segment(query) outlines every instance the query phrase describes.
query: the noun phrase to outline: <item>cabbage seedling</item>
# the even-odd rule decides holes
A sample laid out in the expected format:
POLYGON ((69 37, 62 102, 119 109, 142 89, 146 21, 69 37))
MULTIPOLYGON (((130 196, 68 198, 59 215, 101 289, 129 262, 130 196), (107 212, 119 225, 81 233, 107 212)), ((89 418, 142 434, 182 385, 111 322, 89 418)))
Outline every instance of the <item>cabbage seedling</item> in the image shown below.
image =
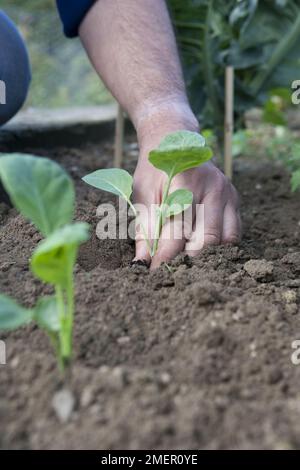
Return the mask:
MULTIPOLYGON (((145 227, 141 226, 151 257, 153 257, 157 250, 162 228, 168 218, 180 214, 192 204, 193 198, 193 194, 189 191, 185 189, 178 189, 170 194, 170 186, 172 181, 175 176, 189 169, 197 167, 209 160, 212 156, 212 151, 209 147, 205 146, 205 140, 203 136, 197 133, 188 131, 177 131, 166 136, 157 148, 151 151, 149 155, 149 160, 152 165, 158 169, 165 172, 167 176, 167 180, 164 189, 161 203, 157 209, 155 228, 155 234, 152 246, 147 236, 145 227)), ((132 210, 135 217, 137 218, 138 214, 131 200, 133 185, 133 178, 128 172, 122 169, 103 169, 94 172, 83 177, 83 180, 90 185, 99 189, 110 192, 124 199, 128 204, 132 210)))
POLYGON ((72 340, 74 309, 74 291, 73 272, 79 246, 89 239, 88 224, 80 222, 73 222, 75 194, 72 180, 66 172, 56 163, 46 158, 18 154, 0 155, 0 178, 14 205, 24 217, 32 222, 42 234, 44 238, 38 245, 32 255, 30 262, 30 268, 34 275, 41 280, 54 286, 55 295, 40 298, 34 308, 25 308, 6 295, 0 295, 0 330, 12 330, 33 321, 48 334, 56 352, 61 370, 70 362, 72 352, 72 340))

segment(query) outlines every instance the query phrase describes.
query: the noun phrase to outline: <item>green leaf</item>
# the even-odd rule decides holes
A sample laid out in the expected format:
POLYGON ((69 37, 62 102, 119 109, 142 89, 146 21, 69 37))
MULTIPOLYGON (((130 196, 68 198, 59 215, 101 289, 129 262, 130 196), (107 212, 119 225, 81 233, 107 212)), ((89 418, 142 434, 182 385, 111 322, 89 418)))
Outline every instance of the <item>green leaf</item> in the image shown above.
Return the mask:
POLYGON ((126 171, 122 169, 113 168, 111 169, 104 169, 95 171, 89 174, 82 178, 85 182, 92 186, 97 188, 114 194, 123 198, 128 202, 132 193, 132 189, 133 181, 132 176, 126 171))
POLYGON ((0 329, 5 330, 12 330, 22 326, 29 323, 32 319, 33 314, 32 310, 23 307, 16 303, 14 300, 7 296, 0 294, 0 329))
POLYGON ((37 303, 33 312, 35 321, 37 322, 40 327, 48 331, 53 332, 59 332, 60 330, 59 309, 58 311, 56 299, 53 295, 39 299, 37 303))
POLYGON ((300 187, 300 169, 292 173, 291 182, 291 187, 293 192, 299 189, 300 187))
POLYGON ((0 156, 0 174, 3 184, 11 199, 15 207, 21 212, 23 216, 32 221, 45 237, 55 230, 71 221, 73 217, 74 207, 74 193, 73 182, 66 172, 56 163, 46 158, 23 154, 15 154, 0 156))
POLYGON ((41 242, 33 254, 31 261, 31 270, 37 277, 46 282, 66 288, 73 271, 79 245, 87 241, 89 237, 88 224, 81 222, 71 224, 59 229, 53 233, 46 239, 41 242))
POLYGON ((186 131, 179 131, 168 135, 167 135, 160 144, 158 148, 150 152, 149 159, 153 166, 165 172, 170 178, 191 168, 197 167, 209 160, 212 156, 212 150, 205 146, 205 140, 203 136, 194 132, 186 131))
POLYGON ((191 191, 184 189, 179 189, 170 194, 166 200, 164 208, 164 217, 167 218, 177 215, 181 213, 190 207, 193 201, 193 194, 191 191))

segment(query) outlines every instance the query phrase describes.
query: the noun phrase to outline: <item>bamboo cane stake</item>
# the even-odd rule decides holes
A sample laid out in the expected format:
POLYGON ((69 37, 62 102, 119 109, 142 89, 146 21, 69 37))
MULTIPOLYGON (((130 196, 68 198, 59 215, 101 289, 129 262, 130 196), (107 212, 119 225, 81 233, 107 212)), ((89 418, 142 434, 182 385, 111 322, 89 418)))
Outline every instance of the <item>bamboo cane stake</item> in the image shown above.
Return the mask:
POLYGON ((226 176, 230 179, 232 179, 232 146, 234 126, 234 68, 231 66, 227 66, 225 73, 225 112, 224 135, 224 171, 226 176))
POLYGON ((121 106, 119 105, 118 104, 118 109, 116 121, 115 140, 114 166, 116 168, 121 168, 122 166, 123 156, 124 134, 124 114, 121 106))

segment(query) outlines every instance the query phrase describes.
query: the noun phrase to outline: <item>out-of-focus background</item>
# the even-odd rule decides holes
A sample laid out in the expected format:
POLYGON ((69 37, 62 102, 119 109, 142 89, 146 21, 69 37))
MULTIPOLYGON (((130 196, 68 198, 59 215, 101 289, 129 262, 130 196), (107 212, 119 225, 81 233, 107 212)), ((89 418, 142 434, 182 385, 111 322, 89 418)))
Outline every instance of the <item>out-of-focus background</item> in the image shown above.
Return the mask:
POLYGON ((35 107, 52 108, 70 106, 83 106, 103 104, 113 100, 93 70, 78 38, 70 40, 64 37, 60 20, 56 8, 54 0, 1 0, 1 9, 5 11, 16 24, 24 38, 28 47, 33 73, 29 95, 25 107, 35 107))
MULTIPOLYGON (((259 146, 266 153, 282 158, 292 172, 294 189, 300 188, 300 174, 299 165, 300 155, 298 134, 291 134, 290 128, 299 129, 298 107, 291 100, 293 82, 300 78, 300 56, 299 49, 300 27, 300 0, 230 0, 226 3, 220 0, 167 0, 174 27, 182 60, 191 105, 199 120, 205 136, 210 144, 217 140, 222 144, 224 128, 224 98, 225 94, 224 79, 226 66, 231 65, 235 69, 234 124, 233 155, 258 152, 254 149, 259 134, 259 146), (253 134, 253 119, 247 119, 254 108, 254 121, 260 124, 253 134)), ((54 0, 1 0, 1 7, 17 25, 27 44, 32 67, 32 81, 25 107, 37 112, 32 119, 39 122, 42 113, 53 108, 67 108, 76 107, 80 110, 80 123, 83 119, 84 111, 90 117, 90 106, 102 105, 114 101, 93 69, 78 38, 68 39, 64 35, 54 0)), ((54 121, 58 121, 58 114, 54 112, 54 121)), ((28 115, 21 121, 29 122, 28 115)))

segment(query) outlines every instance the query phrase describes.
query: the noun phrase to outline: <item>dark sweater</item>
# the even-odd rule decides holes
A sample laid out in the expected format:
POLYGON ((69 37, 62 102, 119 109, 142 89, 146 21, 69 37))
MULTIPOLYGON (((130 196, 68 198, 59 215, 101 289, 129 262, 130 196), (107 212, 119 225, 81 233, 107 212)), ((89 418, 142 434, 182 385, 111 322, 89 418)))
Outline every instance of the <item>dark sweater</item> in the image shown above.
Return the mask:
POLYGON ((78 35, 78 30, 81 22, 88 11, 95 1, 96 0, 56 0, 59 13, 63 24, 64 30, 65 35, 69 37, 74 37, 78 35))

